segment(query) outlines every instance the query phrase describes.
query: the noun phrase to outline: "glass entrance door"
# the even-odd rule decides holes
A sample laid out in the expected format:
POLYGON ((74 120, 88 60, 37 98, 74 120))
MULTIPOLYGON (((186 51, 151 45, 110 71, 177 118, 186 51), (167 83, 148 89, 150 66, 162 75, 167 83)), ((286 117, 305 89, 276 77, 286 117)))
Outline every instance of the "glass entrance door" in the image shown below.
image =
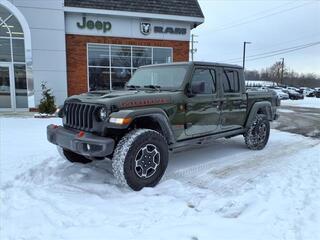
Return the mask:
POLYGON ((11 65, 5 65, 0 63, 0 111, 3 110, 15 110, 15 106, 13 97, 14 95, 13 93, 14 89, 12 85, 13 84, 12 73, 10 66, 11 65))

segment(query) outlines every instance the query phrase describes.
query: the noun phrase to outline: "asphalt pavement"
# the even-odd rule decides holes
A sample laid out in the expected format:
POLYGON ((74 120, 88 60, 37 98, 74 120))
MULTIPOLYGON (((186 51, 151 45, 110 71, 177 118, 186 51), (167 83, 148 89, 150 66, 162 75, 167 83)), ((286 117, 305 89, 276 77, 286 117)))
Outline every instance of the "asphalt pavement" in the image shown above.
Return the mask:
POLYGON ((273 122, 271 126, 275 129, 292 133, 299 134, 309 137, 320 138, 320 108, 307 108, 288 106, 282 106, 278 109, 280 116, 278 120, 273 122))

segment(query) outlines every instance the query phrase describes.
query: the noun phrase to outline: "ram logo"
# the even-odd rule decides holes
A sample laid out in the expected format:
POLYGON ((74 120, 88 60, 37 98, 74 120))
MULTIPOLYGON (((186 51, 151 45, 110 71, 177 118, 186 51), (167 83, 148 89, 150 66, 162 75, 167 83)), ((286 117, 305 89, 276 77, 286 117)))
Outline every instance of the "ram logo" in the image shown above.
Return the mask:
POLYGON ((141 33, 145 35, 147 35, 151 33, 151 23, 149 23, 141 22, 140 29, 141 33))

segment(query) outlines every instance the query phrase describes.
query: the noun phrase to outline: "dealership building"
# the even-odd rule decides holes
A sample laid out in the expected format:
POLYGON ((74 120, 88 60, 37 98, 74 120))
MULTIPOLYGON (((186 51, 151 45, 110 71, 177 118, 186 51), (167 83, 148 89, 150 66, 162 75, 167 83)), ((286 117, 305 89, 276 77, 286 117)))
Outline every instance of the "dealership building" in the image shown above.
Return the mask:
POLYGON ((67 0, 0 0, 0 111, 24 111, 37 108, 41 98, 41 83, 45 82, 48 88, 52 89, 57 105, 61 105, 67 96, 97 90, 115 90, 123 88, 125 84, 137 68, 143 65, 181 61, 189 61, 189 47, 190 31, 205 21, 204 17, 197 0, 67 0))

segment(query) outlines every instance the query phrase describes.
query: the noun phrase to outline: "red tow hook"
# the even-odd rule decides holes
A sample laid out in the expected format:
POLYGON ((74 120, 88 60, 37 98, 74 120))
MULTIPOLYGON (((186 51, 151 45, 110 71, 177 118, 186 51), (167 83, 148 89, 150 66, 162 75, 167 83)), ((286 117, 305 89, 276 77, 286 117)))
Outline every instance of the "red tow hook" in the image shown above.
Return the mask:
POLYGON ((85 134, 85 132, 84 131, 80 131, 77 135, 77 137, 82 138, 85 134))
POLYGON ((55 124, 52 125, 53 129, 56 129, 60 126, 56 125, 53 125, 55 124))

